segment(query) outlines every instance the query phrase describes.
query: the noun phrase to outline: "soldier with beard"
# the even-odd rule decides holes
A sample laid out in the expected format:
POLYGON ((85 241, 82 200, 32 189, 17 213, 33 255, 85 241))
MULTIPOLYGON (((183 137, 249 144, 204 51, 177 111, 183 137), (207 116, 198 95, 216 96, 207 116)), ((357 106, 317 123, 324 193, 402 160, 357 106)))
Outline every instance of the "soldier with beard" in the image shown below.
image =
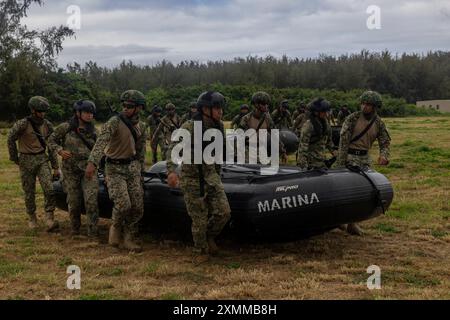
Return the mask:
POLYGON ((59 176, 59 168, 56 154, 49 149, 47 154, 47 138, 53 131, 53 127, 51 123, 45 119, 45 114, 48 110, 50 106, 46 98, 39 96, 35 96, 29 99, 28 105, 31 111, 31 115, 15 123, 9 132, 7 140, 10 160, 17 164, 19 167, 22 185, 23 190, 25 194, 25 203, 26 209, 29 219, 29 227, 33 229, 37 228, 36 206, 35 199, 36 179, 37 177, 44 192, 44 201, 47 231, 50 232, 56 230, 59 226, 58 222, 54 220, 55 200, 52 182, 52 174, 49 164, 49 160, 54 171, 53 176, 55 177, 59 176), (15 142, 18 141, 18 149, 15 142))
MULTIPOLYGON (((218 253, 218 248, 215 239, 221 232, 223 228, 229 220, 231 211, 220 176, 221 168, 221 164, 206 164, 203 160, 202 164, 197 164, 183 163, 181 169, 181 175, 180 179, 175 171, 176 166, 170 157, 167 162, 168 176, 168 185, 175 188, 179 183, 184 195, 187 211, 192 220, 192 233, 194 244, 193 254, 194 252, 193 264, 199 264, 209 260, 209 255, 213 255, 218 253)), ((183 124, 182 129, 188 130, 191 136, 191 141, 203 137, 194 137, 194 122, 201 122, 203 132, 208 129, 213 128, 218 129, 224 134, 223 122, 221 120, 225 103, 223 95, 218 92, 214 92, 209 91, 201 94, 198 99, 197 103, 198 111, 195 118, 183 124)), ((170 155, 173 148, 177 143, 173 142, 168 150, 170 155)), ((193 155, 190 159, 194 159, 193 155)))
MULTIPOLYGON (((255 129, 257 135, 260 129, 266 129, 269 134, 271 129, 275 129, 275 125, 268 111, 268 109, 271 99, 269 94, 265 92, 261 91, 256 93, 251 97, 251 102, 254 107, 254 110, 243 117, 242 118, 240 123, 239 128, 245 131, 249 129, 255 129)), ((287 162, 287 155, 284 146, 280 139, 279 146, 279 150, 282 164, 287 162)), ((246 155, 247 153, 248 158, 252 158, 249 154, 251 148, 247 148, 246 155)))
POLYGON ((123 111, 119 114, 111 118, 105 123, 89 157, 85 173, 87 179, 92 179, 103 156, 106 155, 105 176, 109 197, 113 203, 112 222, 109 233, 109 245, 119 247, 123 234, 123 247, 128 250, 136 252, 142 251, 142 246, 137 242, 138 226, 144 211, 142 177, 145 167, 144 163, 146 147, 146 124, 139 120, 139 113, 145 106, 145 96, 137 90, 126 90, 121 96, 123 111))
POLYGON ((84 173, 90 153, 96 141, 96 131, 93 120, 96 110, 96 106, 92 101, 86 100, 80 100, 74 103, 74 116, 67 122, 63 123, 56 128, 49 138, 49 148, 62 157, 63 186, 67 194, 67 199, 68 207, 71 223, 71 235, 80 235, 82 209, 84 206, 88 222, 88 236, 93 237, 98 235, 97 225, 98 219, 98 205, 97 201, 98 193, 98 184, 97 173, 95 172, 92 179, 86 179, 84 173))
MULTIPOLYGON (((350 166, 359 167, 363 169, 367 168, 371 166, 371 160, 368 153, 376 139, 379 145, 380 153, 378 160, 378 165, 387 165, 389 162, 389 155, 390 137, 385 125, 376 111, 382 107, 382 98, 377 92, 371 91, 366 91, 360 96, 361 110, 348 116, 342 125, 337 162, 338 167, 350 166)), ((363 231, 355 224, 349 224, 346 229, 350 234, 362 235, 363 231)))
POLYGON ((304 169, 326 169, 327 151, 333 155, 337 154, 336 153, 331 137, 331 128, 328 119, 328 113, 330 110, 330 105, 328 101, 322 98, 314 99, 309 106, 309 110, 306 121, 301 130, 299 145, 297 155, 297 166, 298 166, 304 169))

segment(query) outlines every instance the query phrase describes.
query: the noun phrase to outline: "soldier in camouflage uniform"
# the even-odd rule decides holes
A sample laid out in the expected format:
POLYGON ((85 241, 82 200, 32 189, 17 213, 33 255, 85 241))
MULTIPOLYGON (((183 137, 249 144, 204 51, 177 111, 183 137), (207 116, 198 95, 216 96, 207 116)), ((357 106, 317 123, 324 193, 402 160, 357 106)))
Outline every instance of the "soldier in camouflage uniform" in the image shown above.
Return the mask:
POLYGON ((280 104, 278 108, 272 112, 271 116, 277 129, 287 129, 292 127, 292 119, 291 115, 289 111, 289 105, 288 100, 283 100, 280 104))
POLYGON ((163 139, 163 148, 162 150, 163 158, 167 160, 171 155, 166 153, 171 142, 171 136, 173 131, 181 127, 181 121, 180 117, 176 114, 175 105, 169 102, 165 107, 167 114, 163 117, 152 138, 152 147, 153 147, 158 136, 162 133, 163 139))
POLYGON ((248 114, 249 110, 249 106, 246 104, 244 104, 240 106, 240 113, 233 118, 231 122, 231 128, 233 129, 237 129, 239 125, 242 118, 243 117, 248 114))
POLYGON ((294 131, 299 138, 300 136, 301 130, 303 126, 307 119, 307 110, 306 106, 302 101, 299 106, 295 112, 294 113, 293 117, 294 121, 293 122, 292 131, 294 131))
MULTIPOLYGON (((252 96, 251 101, 252 105, 254 106, 254 110, 243 117, 238 127, 245 131, 249 129, 255 129, 257 133, 261 129, 265 129, 270 133, 270 129, 275 129, 275 125, 268 111, 268 107, 270 103, 271 99, 269 94, 261 91, 262 92, 257 92, 252 96)), ((287 162, 287 155, 284 146, 280 139, 279 153, 280 152, 281 160, 282 164, 287 162)), ((246 159, 251 158, 249 153, 251 149, 247 145, 246 150, 246 159)))
POLYGON ((188 120, 192 120, 194 116, 197 111, 197 109, 196 102, 194 101, 189 104, 189 111, 182 115, 180 122, 181 125, 188 121, 188 120))
MULTIPOLYGON (((157 105, 155 105, 152 110, 151 115, 147 118, 147 122, 149 130, 148 139, 150 142, 154 134, 161 121, 161 118, 162 108, 157 105)), ((163 142, 164 136, 163 138, 162 132, 156 139, 153 145, 152 143, 152 161, 154 165, 158 160, 157 159, 157 148, 159 144, 160 150, 163 150, 163 142)), ((160 155, 162 156, 162 160, 165 160, 165 154, 163 153, 160 155)))
POLYGON ((109 244, 115 247, 119 247, 123 233, 123 247, 129 251, 139 252, 143 249, 137 241, 138 225, 144 213, 142 176, 145 168, 144 164, 146 147, 146 124, 139 120, 139 113, 145 106, 145 96, 137 90, 128 90, 121 94, 121 101, 123 105, 123 112, 111 118, 105 123, 89 157, 85 174, 88 179, 92 178, 103 156, 106 155, 105 179, 110 199, 113 203, 112 222, 109 233, 109 244))
POLYGON ((300 114, 301 114, 305 113, 306 109, 306 103, 304 101, 300 101, 297 105, 296 109, 295 110, 292 115, 293 122, 300 114))
POLYGON ((15 123, 9 132, 7 141, 10 160, 17 164, 19 167, 22 185, 23 190, 25 194, 25 202, 26 208, 29 218, 29 226, 33 229, 37 228, 36 208, 35 199, 36 178, 38 178, 41 186, 44 192, 44 201, 47 231, 50 232, 56 230, 59 226, 58 222, 54 220, 55 200, 54 192, 52 182, 52 173, 49 164, 49 160, 54 171, 53 177, 59 176, 59 168, 56 154, 49 149, 46 155, 47 144, 46 140, 53 131, 53 125, 47 120, 44 117, 49 108, 49 101, 45 98, 40 96, 36 96, 29 99, 28 105, 31 110, 31 115, 15 123), (18 139, 18 149, 16 144, 18 139))
POLYGON ((317 98, 310 103, 307 119, 301 130, 299 145, 297 155, 297 166, 304 169, 326 169, 327 151, 334 156, 336 153, 332 140, 331 129, 328 119, 327 114, 330 110, 330 106, 329 102, 322 98, 317 98))
POLYGON ((337 124, 338 126, 342 126, 346 118, 346 117, 350 115, 350 112, 347 106, 348 105, 343 105, 340 110, 337 116, 337 124))
MULTIPOLYGON (((378 165, 387 165, 389 162, 389 155, 390 137, 384 123, 378 115, 376 110, 382 107, 382 98, 377 92, 371 91, 366 91, 360 96, 361 107, 361 111, 353 113, 347 117, 342 125, 337 163, 337 167, 350 166, 354 166, 362 168, 366 168, 371 166, 371 160, 369 156, 369 151, 375 140, 378 140, 380 154, 378 161, 378 165)), ((348 224, 347 231, 352 234, 360 235, 364 232, 355 224, 348 224)))
POLYGON ((74 112, 74 116, 68 121, 58 126, 49 138, 49 148, 62 157, 63 186, 67 194, 67 200, 71 224, 71 231, 72 235, 80 235, 82 206, 84 206, 88 221, 88 236, 93 237, 98 235, 97 225, 98 219, 98 185, 97 172, 94 172, 93 179, 86 179, 84 175, 90 153, 96 141, 96 129, 92 122, 96 109, 95 104, 88 100, 79 100, 73 105, 74 112))
MULTIPOLYGON (((176 171, 175 173, 176 166, 169 157, 167 164, 168 172, 168 184, 172 187, 176 187, 179 181, 180 186, 184 194, 184 198, 187 210, 192 220, 192 234, 194 242, 194 256, 193 263, 197 264, 208 261, 210 255, 216 254, 219 250, 214 240, 220 233, 230 218, 230 208, 220 176, 221 166, 217 164, 192 164, 182 163, 181 176, 179 180, 176 171)), ((201 121, 203 130, 214 128, 223 132, 223 124, 221 120, 225 103, 225 99, 220 93, 208 91, 201 94, 197 100, 198 112, 196 118, 185 123, 181 128, 190 131, 192 141, 194 141, 194 122, 201 121)), ((169 148, 169 155, 176 144, 174 141, 169 148)))

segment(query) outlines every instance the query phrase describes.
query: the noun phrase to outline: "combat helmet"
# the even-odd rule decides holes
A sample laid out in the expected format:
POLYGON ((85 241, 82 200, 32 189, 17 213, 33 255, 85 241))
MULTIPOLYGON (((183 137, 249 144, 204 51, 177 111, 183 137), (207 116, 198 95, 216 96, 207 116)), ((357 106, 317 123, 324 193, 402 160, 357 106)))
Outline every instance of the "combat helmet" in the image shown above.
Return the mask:
POLYGON ((382 98, 380 94, 374 91, 365 91, 360 97, 360 102, 370 104, 377 108, 381 108, 382 106, 382 98))
POLYGON ((28 107, 32 110, 33 110, 40 112, 47 112, 50 107, 50 105, 47 99, 41 96, 34 96, 30 98, 28 102, 28 107))
POLYGON ((96 112, 96 108, 95 103, 89 100, 79 100, 74 103, 73 108, 74 112, 82 112, 82 111, 91 113, 95 114, 96 112))
POLYGON ((125 104, 129 105, 140 106, 145 107, 146 103, 146 101, 145 97, 143 93, 137 90, 127 90, 121 94, 120 101, 125 104))
POLYGON ((330 111, 330 104, 328 101, 321 97, 314 99, 309 105, 308 107, 309 111, 314 112, 326 112, 330 111))

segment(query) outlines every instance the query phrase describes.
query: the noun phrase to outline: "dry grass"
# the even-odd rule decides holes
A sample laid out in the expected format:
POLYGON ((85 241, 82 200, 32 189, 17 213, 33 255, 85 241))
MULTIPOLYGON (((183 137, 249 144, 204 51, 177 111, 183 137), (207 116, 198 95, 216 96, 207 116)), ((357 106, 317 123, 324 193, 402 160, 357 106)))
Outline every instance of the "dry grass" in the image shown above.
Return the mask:
MULTIPOLYGON (((271 244, 242 244, 223 241, 224 256, 196 268, 190 262, 190 247, 182 242, 159 242, 146 235, 145 250, 142 254, 129 254, 106 245, 108 220, 101 220, 101 242, 93 242, 83 237, 70 239, 67 213, 58 210, 57 217, 62 223, 62 232, 58 234, 46 234, 42 225, 36 233, 28 231, 17 167, 8 161, 4 134, 0 135, 0 298, 7 299, 268 299, 450 299, 450 234, 449 230, 450 206, 449 200, 450 176, 450 118, 428 118, 387 119, 392 139, 392 163, 388 168, 377 168, 389 177, 395 187, 395 200, 387 215, 364 223, 367 236, 353 237, 337 230, 309 239, 295 242, 271 244), (79 265, 82 271, 82 289, 73 291, 66 289, 66 267, 71 264, 79 265), (366 288, 367 266, 378 265, 382 273, 382 290, 371 290, 366 288)), ((38 211, 42 219, 42 193, 39 188, 38 211)))

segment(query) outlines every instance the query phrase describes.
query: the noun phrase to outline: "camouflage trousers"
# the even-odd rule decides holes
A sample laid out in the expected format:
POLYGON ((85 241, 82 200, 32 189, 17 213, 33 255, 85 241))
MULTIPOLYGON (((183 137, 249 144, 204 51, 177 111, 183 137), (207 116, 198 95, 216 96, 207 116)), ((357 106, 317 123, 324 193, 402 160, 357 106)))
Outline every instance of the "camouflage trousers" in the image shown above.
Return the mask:
POLYGON ((121 164, 120 165, 107 163, 105 167, 105 171, 106 175, 105 179, 107 186, 110 200, 113 202, 112 219, 112 223, 116 228, 121 229, 126 233, 136 236, 138 232, 138 225, 144 213, 143 188, 141 177, 141 164, 137 161, 133 161, 129 165, 121 164))
POLYGON ((363 168, 364 167, 370 168, 372 164, 371 158, 370 158, 369 154, 365 155, 356 155, 348 154, 346 164, 351 166, 355 166, 363 168))
POLYGON ((19 167, 22 186, 25 196, 25 200, 26 210, 29 215, 33 215, 36 211, 35 195, 36 191, 36 178, 38 178, 44 193, 44 202, 45 212, 51 214, 55 211, 55 197, 53 188, 51 168, 49 164, 47 154, 33 155, 19 154, 19 167))
POLYGON ((192 222, 191 230, 194 243, 194 253, 208 252, 208 247, 207 238, 210 237, 214 238, 218 236, 230 218, 231 209, 222 184, 218 185, 211 185, 205 184, 205 195, 200 197, 199 177, 187 177, 182 175, 180 181, 180 186, 184 194, 184 198, 187 210, 192 222))
POLYGON ((153 148, 152 151, 152 160, 153 164, 157 163, 158 162, 157 157, 157 150, 158 146, 159 146, 161 153, 161 159, 162 161, 166 160, 166 155, 168 147, 163 144, 163 140, 161 139, 159 139, 156 144, 156 152, 153 152, 153 148))
POLYGON ((97 172, 95 172, 93 178, 90 180, 85 178, 84 172, 77 170, 68 170, 63 167, 63 185, 64 189, 67 194, 67 201, 69 212, 72 228, 72 230, 79 230, 81 225, 81 214, 84 208, 88 221, 88 229, 95 230, 98 220, 98 185, 97 172))
POLYGON ((327 169, 327 165, 325 163, 326 158, 321 154, 317 153, 310 153, 305 155, 303 154, 297 154, 297 166, 305 170, 318 169, 327 169))

